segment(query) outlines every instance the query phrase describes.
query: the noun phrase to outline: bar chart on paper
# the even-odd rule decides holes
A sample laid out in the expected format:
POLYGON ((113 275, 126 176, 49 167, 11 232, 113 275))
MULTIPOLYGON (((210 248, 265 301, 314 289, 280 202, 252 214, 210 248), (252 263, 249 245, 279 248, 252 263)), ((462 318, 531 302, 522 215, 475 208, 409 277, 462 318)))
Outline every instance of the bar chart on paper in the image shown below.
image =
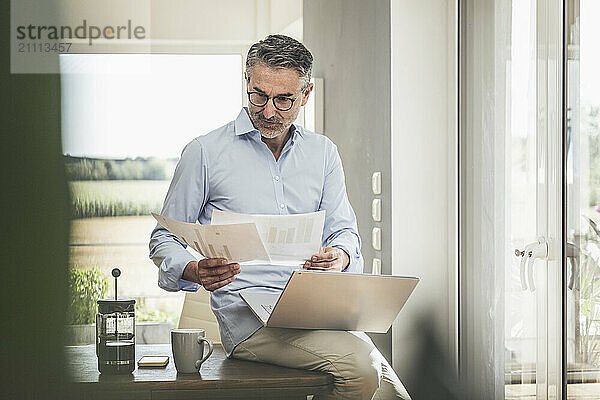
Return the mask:
POLYGON ((175 220, 153 213, 154 218, 165 228, 185 243, 207 258, 225 258, 231 262, 263 261, 267 263, 271 261, 262 240, 254 223, 247 223, 228 225, 203 225, 183 222, 175 220))
POLYGON ((195 246, 191 247, 203 249, 201 253, 208 257, 215 258, 225 258, 228 260, 233 260, 232 255, 228 248, 227 244, 220 244, 207 243, 203 240, 201 232, 199 230, 195 230, 196 236, 198 241, 194 241, 195 246))
POLYGON ((325 218, 325 211, 311 213, 288 215, 260 215, 238 214, 220 211, 213 211, 211 225, 182 222, 153 213, 154 219, 172 234, 207 258, 225 258, 231 262, 240 262, 265 263, 277 265, 299 265, 319 251, 325 218))
POLYGON ((298 221, 297 226, 292 226, 287 228, 283 228, 276 226, 270 225, 267 236, 267 243, 272 244, 281 244, 288 243, 286 244, 299 243, 309 243, 311 238, 313 226, 313 220, 304 218, 298 221))
POLYGON ((291 264, 301 263, 319 250, 324 225, 325 211, 310 213, 286 215, 261 215, 232 213, 215 210, 212 215, 212 224, 220 224, 245 223, 252 222, 256 224, 260 235, 271 258, 274 263, 291 264))

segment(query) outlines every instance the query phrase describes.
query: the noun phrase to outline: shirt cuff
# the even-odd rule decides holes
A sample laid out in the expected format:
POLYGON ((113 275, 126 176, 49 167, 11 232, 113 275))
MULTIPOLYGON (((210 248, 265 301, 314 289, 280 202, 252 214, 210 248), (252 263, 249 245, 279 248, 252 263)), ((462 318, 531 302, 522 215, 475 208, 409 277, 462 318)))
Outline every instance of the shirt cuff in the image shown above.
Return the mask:
POLYGON ((185 280, 181 278, 180 280, 179 278, 179 289, 185 291, 194 292, 198 291, 201 286, 201 285, 194 282, 192 282, 185 280))
POLYGON ((336 247, 341 249, 346 252, 349 257, 349 263, 347 267, 343 271, 348 272, 363 273, 363 264, 362 257, 360 253, 353 252, 349 250, 347 246, 340 244, 333 244, 332 247, 336 247))
POLYGON ((196 259, 191 254, 184 250, 163 259, 159 267, 158 280, 159 287, 165 290, 173 292, 181 290, 190 291, 194 291, 198 290, 199 285, 181 278, 184 270, 188 263, 196 259))

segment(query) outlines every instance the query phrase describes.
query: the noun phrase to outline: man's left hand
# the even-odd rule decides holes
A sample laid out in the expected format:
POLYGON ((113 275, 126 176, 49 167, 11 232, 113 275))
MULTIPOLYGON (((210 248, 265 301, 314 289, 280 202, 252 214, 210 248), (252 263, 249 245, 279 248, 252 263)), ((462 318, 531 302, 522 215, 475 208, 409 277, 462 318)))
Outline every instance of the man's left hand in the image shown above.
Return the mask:
POLYGON ((318 253, 313 255, 310 260, 307 260, 303 266, 303 269, 310 270, 337 271, 342 271, 349 265, 349 257, 345 251, 337 247, 322 247, 318 253))

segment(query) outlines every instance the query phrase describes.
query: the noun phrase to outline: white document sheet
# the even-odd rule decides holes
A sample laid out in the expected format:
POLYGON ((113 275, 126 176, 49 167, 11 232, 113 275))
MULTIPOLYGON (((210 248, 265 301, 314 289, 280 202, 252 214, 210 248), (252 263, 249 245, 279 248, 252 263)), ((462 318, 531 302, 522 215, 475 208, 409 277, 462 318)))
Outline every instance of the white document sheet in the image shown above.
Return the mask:
POLYGON ((281 215, 240 214, 213 210, 211 223, 221 225, 232 224, 255 223, 261 238, 273 263, 283 265, 301 265, 320 249, 325 217, 325 211, 301 214, 281 215))
POLYGON ((272 262, 254 223, 250 223, 219 225, 203 225, 195 223, 187 223, 168 218, 157 214, 151 213, 158 223, 185 243, 207 258, 215 258, 224 257, 230 262, 246 262, 251 261, 268 263, 272 262))
POLYGON ((244 289, 240 291, 240 295, 254 313, 261 321, 266 326, 269 318, 281 294, 265 293, 258 292, 253 289, 244 289))

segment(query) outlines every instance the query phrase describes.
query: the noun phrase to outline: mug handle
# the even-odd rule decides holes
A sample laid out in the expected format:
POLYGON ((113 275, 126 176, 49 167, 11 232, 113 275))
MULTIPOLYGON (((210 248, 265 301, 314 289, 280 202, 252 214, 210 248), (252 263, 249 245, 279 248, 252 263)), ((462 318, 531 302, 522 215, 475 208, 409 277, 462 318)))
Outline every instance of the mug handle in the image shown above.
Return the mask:
POLYGON ((203 346, 203 342, 205 342, 208 344, 209 348, 208 352, 207 352, 201 360, 197 360, 195 363, 195 367, 199 372, 202 363, 212 354, 213 350, 213 344, 211 340, 207 338, 202 337, 198 337, 197 340, 198 344, 203 346))

